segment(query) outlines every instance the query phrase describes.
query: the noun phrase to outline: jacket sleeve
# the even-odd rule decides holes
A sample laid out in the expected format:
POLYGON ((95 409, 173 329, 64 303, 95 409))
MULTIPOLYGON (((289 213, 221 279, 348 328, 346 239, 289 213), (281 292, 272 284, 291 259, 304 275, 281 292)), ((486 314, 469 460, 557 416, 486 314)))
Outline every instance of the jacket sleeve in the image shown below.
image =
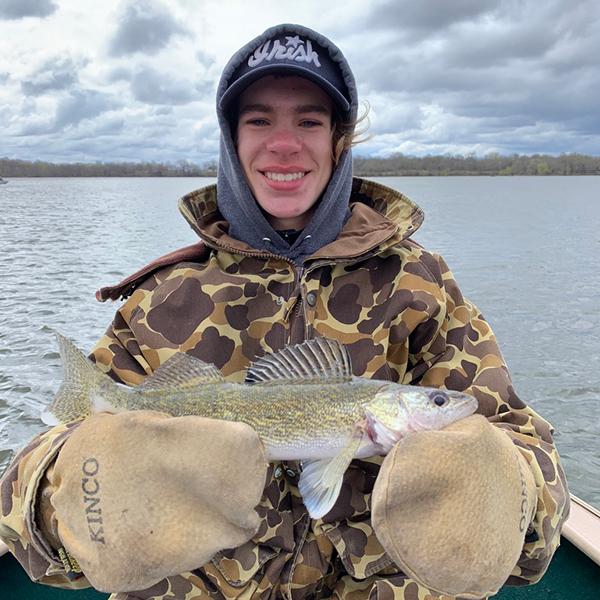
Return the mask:
POLYGON ((55 427, 33 439, 29 444, 18 453, 0 480, 1 511, 0 516, 0 536, 32 580, 58 587, 76 588, 89 587, 87 580, 78 572, 72 572, 71 577, 67 576, 66 567, 59 555, 42 534, 37 526, 36 513, 40 507, 38 499, 43 488, 46 470, 51 467, 60 449, 78 423, 71 423, 55 427))
POLYGON ((152 373, 152 369, 146 360, 132 331, 126 319, 131 311, 128 302, 119 309, 111 325, 103 336, 98 342, 90 354, 90 359, 102 370, 117 382, 132 386, 140 384, 145 377, 152 373))
POLYGON ((522 554, 507 583, 511 585, 523 585, 536 582, 542 577, 560 541, 561 528, 569 513, 569 494, 564 473, 552 438, 553 430, 550 424, 519 399, 514 390, 508 370, 490 326, 475 306, 463 297, 449 269, 440 256, 423 253, 422 259, 440 289, 439 309, 416 327, 411 337, 409 365, 402 383, 417 383, 422 385, 464 391, 475 396, 479 402, 478 412, 487 417, 490 422, 507 433, 529 464, 537 486, 537 509, 533 520, 528 529, 522 554))
MULTIPOLYGON (((45 473, 53 464, 62 446, 79 422, 75 422, 55 427, 33 439, 13 460, 0 481, 1 510, 0 515, 0 536, 32 580, 58 587, 75 588, 89 587, 87 580, 79 573, 75 572, 67 576, 68 562, 64 562, 39 529, 35 514, 43 508, 40 501, 45 489, 45 473)), ((137 345, 124 317, 133 310, 133 303, 128 302, 119 309, 112 324, 96 346, 90 357, 99 367, 119 382, 131 385, 139 383, 150 370, 137 345)))

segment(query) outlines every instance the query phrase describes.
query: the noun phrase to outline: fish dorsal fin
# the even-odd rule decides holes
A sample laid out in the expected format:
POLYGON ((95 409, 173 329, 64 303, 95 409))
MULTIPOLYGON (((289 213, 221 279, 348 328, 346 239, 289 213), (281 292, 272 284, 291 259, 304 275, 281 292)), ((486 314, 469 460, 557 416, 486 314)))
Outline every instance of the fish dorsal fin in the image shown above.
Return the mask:
POLYGON ((317 338, 292 346, 286 347, 276 353, 266 355, 252 364, 248 370, 245 382, 255 384, 292 383, 321 383, 325 381, 333 383, 345 383, 350 381, 352 377, 352 370, 350 358, 346 347, 337 341, 325 338, 317 338))
POLYGON ((345 472, 359 449, 363 435, 363 431, 357 428, 346 446, 333 458, 303 460, 302 465, 303 469, 298 484, 298 488, 309 513, 312 519, 321 518, 331 510, 339 496, 345 472))
POLYGON ((224 383, 225 379, 215 365, 204 362, 187 354, 181 352, 175 354, 166 361, 151 375, 146 378, 136 389, 143 391, 159 390, 167 388, 172 389, 183 389, 199 385, 213 383, 224 383))

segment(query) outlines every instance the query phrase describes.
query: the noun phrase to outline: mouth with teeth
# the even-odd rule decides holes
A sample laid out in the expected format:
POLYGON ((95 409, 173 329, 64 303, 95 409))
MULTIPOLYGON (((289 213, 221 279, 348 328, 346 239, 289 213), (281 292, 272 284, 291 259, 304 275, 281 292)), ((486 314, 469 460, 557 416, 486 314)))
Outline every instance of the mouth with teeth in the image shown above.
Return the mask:
POLYGON ((263 175, 269 179, 275 181, 292 181, 300 179, 305 176, 306 173, 302 171, 302 172, 289 173, 269 172, 264 172, 263 175))
POLYGON ((270 171, 259 171, 264 178, 267 184, 271 187, 280 190, 293 190, 300 186, 309 171, 282 172, 270 171))

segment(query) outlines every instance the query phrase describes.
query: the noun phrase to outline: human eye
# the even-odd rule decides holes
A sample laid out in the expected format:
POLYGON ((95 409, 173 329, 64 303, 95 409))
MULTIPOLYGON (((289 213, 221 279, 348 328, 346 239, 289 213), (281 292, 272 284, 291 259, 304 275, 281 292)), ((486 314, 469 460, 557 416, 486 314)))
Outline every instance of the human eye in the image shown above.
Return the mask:
POLYGON ((245 120, 246 124, 258 127, 263 127, 268 125, 269 123, 267 119, 260 117, 251 117, 245 120))
POLYGON ((300 121, 300 125, 301 127, 310 129, 319 127, 323 125, 323 124, 320 120, 306 118, 300 121))

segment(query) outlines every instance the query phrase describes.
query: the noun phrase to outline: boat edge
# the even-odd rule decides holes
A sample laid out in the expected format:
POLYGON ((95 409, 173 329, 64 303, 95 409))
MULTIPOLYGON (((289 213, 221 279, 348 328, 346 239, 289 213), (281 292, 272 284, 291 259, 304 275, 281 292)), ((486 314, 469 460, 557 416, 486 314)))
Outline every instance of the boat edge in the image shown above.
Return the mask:
POLYGON ((571 493, 571 511, 569 516, 563 527, 562 535, 582 552, 598 565, 600 565, 600 511, 585 502, 571 493))

